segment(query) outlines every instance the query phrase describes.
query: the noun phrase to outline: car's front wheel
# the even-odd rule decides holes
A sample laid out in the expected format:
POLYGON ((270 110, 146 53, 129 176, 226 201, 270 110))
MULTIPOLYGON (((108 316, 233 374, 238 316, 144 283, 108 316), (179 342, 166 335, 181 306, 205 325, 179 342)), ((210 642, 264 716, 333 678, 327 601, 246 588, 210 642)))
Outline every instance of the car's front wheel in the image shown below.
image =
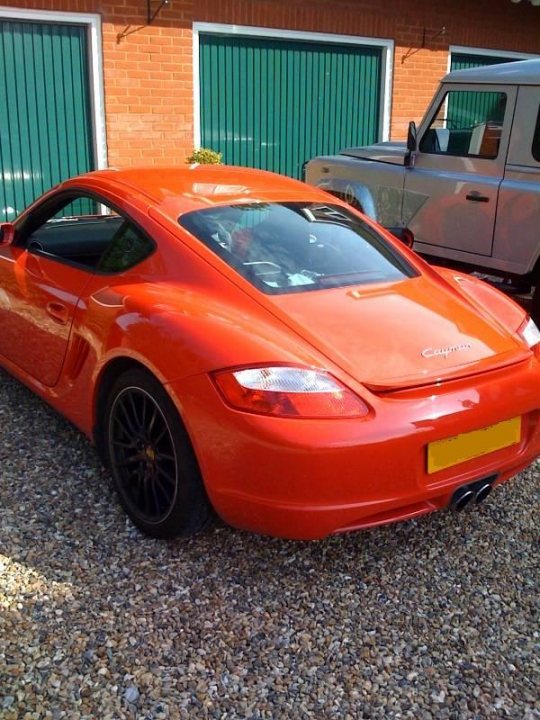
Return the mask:
POLYGON ((187 432, 171 399, 157 379, 142 369, 135 368, 123 373, 113 384, 106 404, 104 421, 106 457, 121 504, 135 525, 151 536, 163 538, 191 535, 204 528, 212 517, 212 510, 204 488, 197 462, 187 432))

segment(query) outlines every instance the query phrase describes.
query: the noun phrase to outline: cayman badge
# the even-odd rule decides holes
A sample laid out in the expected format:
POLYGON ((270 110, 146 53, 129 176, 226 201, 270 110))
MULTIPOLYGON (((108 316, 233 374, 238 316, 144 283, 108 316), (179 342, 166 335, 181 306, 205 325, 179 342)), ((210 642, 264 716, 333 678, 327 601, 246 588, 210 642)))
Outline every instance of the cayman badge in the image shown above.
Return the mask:
POLYGON ((442 357, 447 358, 451 354, 455 352, 468 350, 472 347, 470 343, 464 343, 440 348, 433 348, 429 347, 425 349, 421 352, 421 356, 425 358, 442 357))

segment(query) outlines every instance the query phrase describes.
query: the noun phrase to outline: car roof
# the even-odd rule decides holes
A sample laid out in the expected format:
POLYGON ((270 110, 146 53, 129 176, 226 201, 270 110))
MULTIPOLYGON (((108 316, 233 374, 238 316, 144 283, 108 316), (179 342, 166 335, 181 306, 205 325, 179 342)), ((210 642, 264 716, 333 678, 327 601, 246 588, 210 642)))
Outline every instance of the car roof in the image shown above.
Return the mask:
POLYGON ((490 83, 530 85, 540 85, 540 58, 510 62, 453 71, 444 76, 442 82, 490 83))
POLYGON ((111 169, 96 171, 67 182, 66 185, 79 184, 86 179, 93 185, 97 182, 101 186, 111 189, 123 187, 143 194, 154 204, 159 207, 167 214, 175 218, 186 212, 211 206, 244 202, 265 202, 301 199, 305 201, 320 201, 325 198, 322 192, 312 187, 293 179, 262 170, 221 165, 199 165, 187 167, 171 167, 133 168, 117 170, 111 169))

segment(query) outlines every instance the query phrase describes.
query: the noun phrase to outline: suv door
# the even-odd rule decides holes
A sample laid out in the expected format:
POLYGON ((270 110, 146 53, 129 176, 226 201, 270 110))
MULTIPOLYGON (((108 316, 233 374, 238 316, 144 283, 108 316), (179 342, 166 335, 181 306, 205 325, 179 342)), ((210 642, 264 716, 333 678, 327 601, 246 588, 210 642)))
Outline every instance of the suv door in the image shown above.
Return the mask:
POLYGON ((499 187, 503 177, 516 91, 514 86, 448 84, 441 88, 419 131, 419 142, 414 165, 405 173, 403 221, 415 234, 415 249, 423 253, 471 262, 471 255, 490 256, 492 252, 494 229, 499 187))
MULTIPOLYGON (((530 85, 519 88, 504 178, 500 188, 493 252, 494 266, 506 272, 523 275, 538 267, 537 262, 540 255, 540 87, 530 85)), ((537 285, 540 279, 537 268, 534 281, 537 285)))

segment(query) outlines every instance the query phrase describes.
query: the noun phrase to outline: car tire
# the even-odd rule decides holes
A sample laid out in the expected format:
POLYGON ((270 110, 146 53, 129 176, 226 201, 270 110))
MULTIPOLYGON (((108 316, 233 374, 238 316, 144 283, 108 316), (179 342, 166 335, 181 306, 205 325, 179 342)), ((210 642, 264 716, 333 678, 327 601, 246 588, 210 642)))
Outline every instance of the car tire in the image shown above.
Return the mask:
POLYGON ((177 410, 167 392, 156 378, 142 369, 134 368, 125 372, 116 379, 108 395, 103 421, 105 456, 120 502, 133 523, 146 534, 158 538, 170 538, 193 535, 206 527, 214 516, 205 490, 196 458, 189 437, 177 410))

